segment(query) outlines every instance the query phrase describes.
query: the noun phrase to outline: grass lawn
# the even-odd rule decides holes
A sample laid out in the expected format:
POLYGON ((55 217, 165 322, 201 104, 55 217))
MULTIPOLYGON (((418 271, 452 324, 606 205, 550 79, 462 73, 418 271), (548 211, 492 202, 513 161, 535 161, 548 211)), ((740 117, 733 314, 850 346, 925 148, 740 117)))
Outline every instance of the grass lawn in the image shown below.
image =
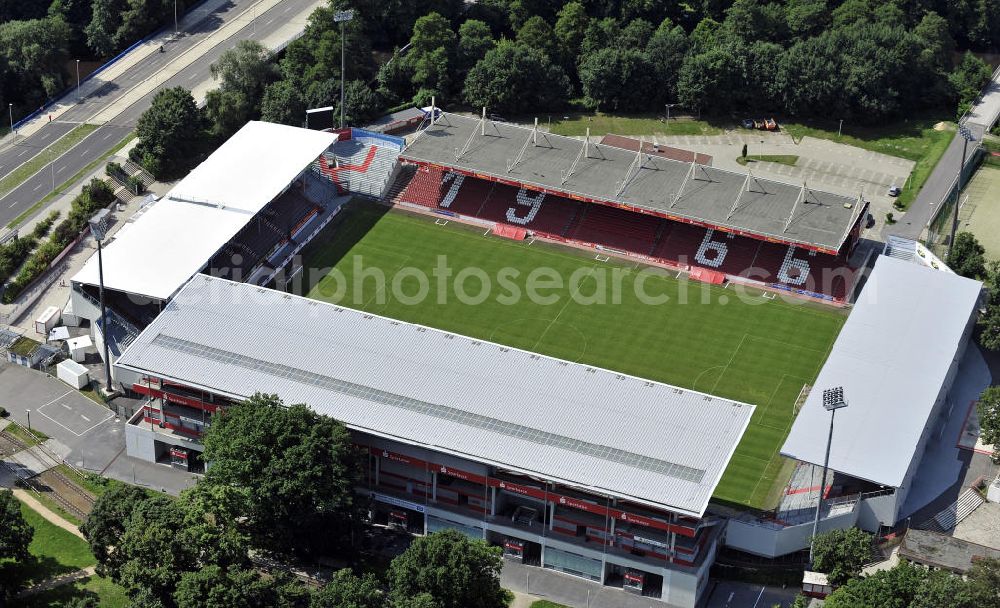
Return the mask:
POLYGON ((790 166, 795 166, 799 158, 797 155, 749 155, 745 157, 741 156, 737 157, 737 162, 742 165, 746 165, 753 162, 769 162, 782 164, 790 166))
POLYGON ((0 196, 8 193, 44 167, 56 157, 62 154, 74 146, 98 128, 98 125, 80 124, 61 138, 49 146, 44 150, 5 176, 0 181, 0 196))
POLYGON ((530 608, 569 608, 563 605, 553 602, 546 600, 538 600, 531 604, 530 608))
MULTIPOLYGON (((599 113, 595 114, 571 114, 552 117, 551 132, 559 135, 578 136, 585 135, 588 126, 593 137, 610 133, 624 135, 714 135, 722 133, 722 130, 706 122, 684 118, 678 119, 671 118, 669 123, 664 122, 661 116, 652 115, 640 116, 615 116, 599 113), (568 119, 562 118, 569 115, 568 119)), ((543 117, 539 117, 540 124, 544 124, 543 117)))
POLYGON ((30 447, 50 438, 43 433, 34 429, 29 432, 27 428, 23 427, 15 423, 11 423, 3 431, 13 436, 22 443, 30 447))
POLYGON ((909 159, 916 163, 909 180, 898 199, 905 208, 912 202, 952 140, 957 126, 949 121, 944 130, 938 130, 933 127, 940 121, 936 118, 923 118, 875 126, 857 126, 845 122, 841 137, 837 133, 837 121, 801 123, 781 123, 781 128, 797 140, 807 136, 830 140, 889 155, 909 159))
POLYGON ((102 608, 126 608, 130 605, 123 589, 108 579, 96 576, 92 576, 69 585, 62 586, 12 603, 11 608, 58 608, 64 606, 74 598, 90 597, 102 608))
POLYGON ((108 490, 109 485, 112 481, 94 474, 80 473, 75 469, 65 464, 61 464, 56 467, 56 471, 67 477, 70 481, 75 483, 95 496, 99 497, 108 490))
POLYGON ((0 570, 0 576, 9 576, 14 580, 24 581, 24 586, 29 586, 57 575, 71 572, 94 565, 96 562, 85 541, 45 520, 40 514, 22 504, 22 513, 25 519, 34 530, 34 536, 28 549, 33 559, 27 563, 14 564, 6 563, 0 570))
MULTIPOLYGON (((336 268, 315 283, 308 296, 416 323, 755 404, 758 409, 716 492, 716 499, 763 509, 783 466, 778 451, 793 421, 793 405, 804 384, 812 384, 845 318, 844 312, 813 304, 792 304, 753 296, 742 303, 731 290, 674 279, 671 273, 659 272, 645 281, 645 293, 668 296, 667 304, 643 304, 636 295, 638 265, 622 261, 596 262, 592 255, 538 242, 530 244, 481 235, 483 230, 451 223, 443 228, 427 218, 400 212, 386 213, 366 203, 357 203, 342 222, 318 237, 303 255, 306 268, 336 268), (522 298, 514 305, 500 303, 495 292, 478 305, 459 302, 451 290, 443 303, 433 297, 418 304, 400 302, 392 293, 412 294, 418 292, 419 280, 405 273, 398 275, 400 290, 391 289, 394 273, 407 266, 431 273, 439 254, 446 254, 455 274, 468 267, 483 269, 488 277, 496 278, 501 268, 510 267, 520 272, 512 281, 524 294, 527 273, 543 266, 554 270, 569 285, 574 271, 580 280, 574 294, 612 293, 613 268, 621 275, 620 303, 584 303, 574 300, 566 289, 551 290, 557 301, 545 303, 522 298), (356 263, 359 259, 365 268, 383 268, 390 288, 378 289, 373 279, 357 280, 356 263)), ((463 283, 467 293, 478 294, 480 283, 475 279, 463 283)))

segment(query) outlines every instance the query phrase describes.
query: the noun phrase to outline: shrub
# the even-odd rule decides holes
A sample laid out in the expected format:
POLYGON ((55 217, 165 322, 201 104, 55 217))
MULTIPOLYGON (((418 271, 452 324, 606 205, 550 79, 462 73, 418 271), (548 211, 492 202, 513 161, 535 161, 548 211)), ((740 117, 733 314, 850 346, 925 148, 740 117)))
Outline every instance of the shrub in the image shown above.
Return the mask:
POLYGON ((60 215, 60 211, 52 211, 47 217, 36 224, 32 232, 32 236, 39 239, 47 235, 53 224, 60 215))

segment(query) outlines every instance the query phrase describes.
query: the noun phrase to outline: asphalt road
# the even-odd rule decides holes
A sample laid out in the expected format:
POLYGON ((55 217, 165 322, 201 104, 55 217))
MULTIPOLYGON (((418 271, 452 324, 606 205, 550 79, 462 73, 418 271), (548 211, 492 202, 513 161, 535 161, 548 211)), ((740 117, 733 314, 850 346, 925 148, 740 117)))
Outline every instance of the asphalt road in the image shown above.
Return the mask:
MULTIPOLYGON (((285 0, 269 10, 256 15, 256 23, 245 17, 246 25, 235 34, 212 48, 188 66, 128 107, 111 122, 102 126, 56 160, 53 168, 50 164, 0 199, 0 227, 5 226, 52 190, 54 173, 57 186, 109 150, 133 129, 139 117, 149 106, 157 90, 175 86, 190 88, 210 78, 209 66, 241 39, 263 39, 284 25, 289 17, 298 15, 312 0, 285 0)), ((252 4, 252 0, 231 0, 175 40, 167 43, 164 53, 154 53, 60 116, 59 120, 46 124, 34 134, 0 150, 0 174, 6 174, 35 155, 44 153, 44 148, 58 137, 91 118, 98 112, 121 97, 132 87, 155 74, 186 49, 190 48, 227 22, 231 21, 252 4)))
MULTIPOLYGON (((901 221, 893 225, 886 225, 883 235, 895 235, 918 240, 923 229, 940 205, 946 194, 952 191, 962 157, 963 139, 957 133, 901 221)), ((982 136, 984 129, 981 125, 970 123, 966 123, 978 141, 982 136)), ((971 162, 971 155, 966 158, 967 163, 971 162)))

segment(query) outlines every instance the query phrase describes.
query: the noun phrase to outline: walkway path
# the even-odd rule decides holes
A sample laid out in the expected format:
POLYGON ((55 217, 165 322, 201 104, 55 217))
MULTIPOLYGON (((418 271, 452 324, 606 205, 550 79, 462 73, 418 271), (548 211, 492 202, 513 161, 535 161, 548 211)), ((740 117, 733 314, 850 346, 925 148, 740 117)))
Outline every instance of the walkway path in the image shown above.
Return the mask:
POLYGON ((84 569, 71 572, 47 579, 33 586, 23 590, 17 594, 18 598, 30 597, 57 587, 63 586, 93 576, 96 572, 96 566, 91 566, 84 569))
POLYGON ((34 498, 28 491, 18 488, 13 490, 14 495, 26 505, 51 523, 82 539, 85 539, 78 527, 70 523, 46 507, 34 498))

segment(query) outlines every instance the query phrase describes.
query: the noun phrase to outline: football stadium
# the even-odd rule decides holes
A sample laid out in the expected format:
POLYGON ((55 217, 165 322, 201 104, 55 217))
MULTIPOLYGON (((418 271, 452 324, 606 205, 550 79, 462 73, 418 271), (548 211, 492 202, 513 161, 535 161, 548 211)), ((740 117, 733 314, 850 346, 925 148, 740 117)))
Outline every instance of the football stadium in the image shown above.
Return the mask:
POLYGON ((948 450, 961 385, 982 286, 897 243, 883 249, 862 242, 869 220, 866 200, 715 169, 707 156, 618 136, 574 139, 526 127, 428 109, 416 131, 404 138, 353 128, 319 132, 252 121, 159 201, 151 201, 114 235, 103 251, 103 282, 109 313, 102 318, 97 299, 101 277, 94 259, 74 278, 67 313, 91 322, 95 342, 110 344, 115 389, 145 400, 126 428, 127 455, 196 472, 203 470, 201 438, 217 411, 256 392, 274 393, 342 421, 367 459, 360 493, 370 498, 372 522, 419 535, 450 527, 502 547, 507 560, 620 588, 622 606, 698 606, 720 551, 773 559, 807 549, 814 512, 821 512, 820 529, 894 527, 952 486, 960 463, 948 450), (845 406, 830 444, 829 474, 823 477, 830 389, 841 389, 845 406))

